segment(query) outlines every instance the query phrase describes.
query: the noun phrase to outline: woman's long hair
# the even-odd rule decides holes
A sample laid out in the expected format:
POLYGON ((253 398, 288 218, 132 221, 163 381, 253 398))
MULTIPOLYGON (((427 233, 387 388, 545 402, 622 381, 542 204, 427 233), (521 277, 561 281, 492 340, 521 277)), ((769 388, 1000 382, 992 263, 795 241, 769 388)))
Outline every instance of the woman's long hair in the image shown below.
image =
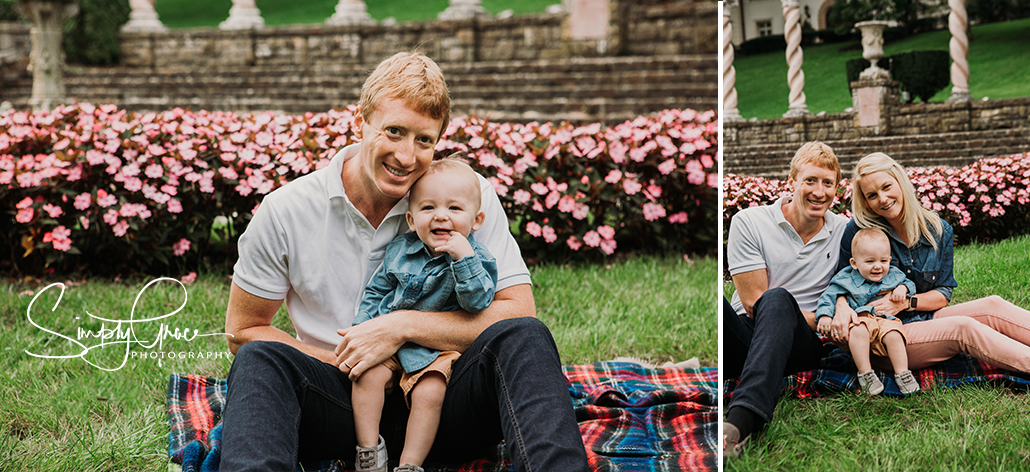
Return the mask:
POLYGON ((861 179, 870 174, 882 171, 894 178, 901 187, 903 201, 902 224, 909 241, 909 247, 913 247, 919 243, 920 237, 925 237, 937 251, 937 236, 943 233, 943 224, 938 214, 934 211, 923 207, 904 168, 885 153, 873 153, 864 157, 856 164, 852 179, 852 211, 857 225, 862 228, 879 227, 886 230, 890 226, 880 222, 877 214, 870 209, 860 187, 861 179))

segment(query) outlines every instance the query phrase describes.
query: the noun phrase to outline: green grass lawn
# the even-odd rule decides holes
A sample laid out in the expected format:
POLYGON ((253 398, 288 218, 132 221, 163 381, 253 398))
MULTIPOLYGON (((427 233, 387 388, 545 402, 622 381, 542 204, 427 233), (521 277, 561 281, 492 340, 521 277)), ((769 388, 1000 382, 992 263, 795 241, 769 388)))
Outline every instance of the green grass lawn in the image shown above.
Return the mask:
MULTIPOLYGON (((1030 18, 1016 21, 973 26, 968 55, 970 70, 969 86, 972 99, 979 100, 987 97, 994 99, 1030 96, 1030 18)), ((734 62, 737 80, 738 108, 743 117, 764 119, 779 118, 787 111, 789 88, 787 81, 787 66, 784 51, 745 57, 737 57, 734 62)), ((840 113, 853 105, 846 79, 845 62, 850 59, 861 57, 861 48, 857 41, 846 43, 826 44, 803 47, 806 101, 810 112, 840 113)), ((885 55, 914 50, 934 49, 949 50, 950 33, 946 29, 917 35, 898 41, 884 43, 885 55)), ((942 102, 951 96, 950 85, 932 98, 930 102, 942 102)))
MULTIPOLYGON (((974 384, 952 389, 934 388, 908 398, 871 397, 853 392, 816 399, 783 398, 778 404, 774 421, 765 432, 755 437, 739 460, 729 462, 726 470, 822 471, 827 470, 903 470, 1002 471, 1030 469, 1030 396, 1024 388, 1014 390, 998 384, 974 384)), ((1023 308, 1030 308, 1030 235, 990 245, 974 245, 955 248, 955 274, 960 286, 954 292, 953 304, 996 293, 1023 308)), ((732 294, 732 283, 723 286, 727 294, 732 294)))
MULTIPOLYGON (((162 0, 155 3, 155 8, 161 21, 170 28, 215 27, 227 18, 232 5, 231 0, 162 0)), ((287 0, 257 0, 256 4, 266 25, 313 24, 323 23, 334 13, 338 0, 318 0, 302 2, 287 0)), ((380 22, 390 16, 401 22, 435 20, 438 14, 448 8, 449 0, 365 0, 369 16, 380 22)), ((501 0, 482 0, 482 7, 493 15, 510 8, 515 14, 542 13, 548 5, 560 3, 560 0, 525 0, 517 2, 501 0)))
MULTIPOLYGON (((131 358, 119 370, 124 349, 94 350, 85 358, 112 371, 104 371, 79 359, 39 359, 26 354, 73 355, 80 351, 62 336, 77 337, 77 327, 97 332, 100 322, 89 323, 87 313, 110 319, 127 319, 145 281, 127 282, 92 281, 68 287, 54 312, 58 292, 54 289, 42 294, 29 312, 30 295, 20 295, 27 290, 38 291, 55 280, 38 283, 5 281, 0 286, 0 377, 0 470, 69 471, 166 470, 169 426, 164 402, 170 372, 194 373, 224 378, 230 365, 230 359, 184 359, 164 360, 131 358), (26 315, 30 313, 38 328, 29 323, 26 315)), ((716 366, 717 341, 717 261, 706 258, 689 263, 678 257, 641 257, 609 265, 541 266, 531 268, 539 318, 551 328, 565 364, 591 363, 620 356, 634 356, 658 363, 698 356, 705 366, 716 366)), ((188 328, 202 334, 222 332, 229 284, 227 276, 206 274, 187 288, 184 309, 168 319, 137 325, 136 338, 148 344, 157 336, 158 324, 163 320, 171 331, 188 328)), ((184 304, 183 290, 170 282, 148 288, 135 310, 137 319, 171 313, 184 304)), ((205 353, 226 351, 224 337, 198 337, 191 342, 166 338, 161 349, 133 345, 132 352, 151 356, 163 351, 205 353)), ((293 332, 283 310, 273 323, 293 332)), ((98 344, 97 339, 81 341, 90 346, 98 344)))

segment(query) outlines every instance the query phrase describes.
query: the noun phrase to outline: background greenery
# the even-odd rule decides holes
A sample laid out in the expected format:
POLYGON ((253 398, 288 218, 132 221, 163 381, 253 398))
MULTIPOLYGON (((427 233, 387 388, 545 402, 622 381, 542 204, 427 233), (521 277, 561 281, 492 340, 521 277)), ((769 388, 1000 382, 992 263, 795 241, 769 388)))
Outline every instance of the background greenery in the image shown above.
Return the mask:
MULTIPOLYGON (((0 283, 0 378, 0 470, 69 471, 134 471, 166 469, 169 425, 165 403, 169 373, 176 372, 226 377, 230 359, 208 360, 132 360, 121 370, 106 373, 78 359, 38 359, 24 353, 67 355, 78 352, 68 341, 32 326, 26 318, 32 295, 20 295, 26 290, 39 290, 55 280, 27 280, 0 283)), ((536 266, 531 269, 539 318, 551 328, 564 364, 591 363, 620 356, 633 356, 658 363, 698 356, 704 366, 717 365, 716 276, 717 261, 712 257, 689 262, 680 257, 644 257, 609 265, 536 266)), ((101 323, 88 321, 88 313, 112 319, 128 319, 136 297, 147 280, 105 282, 71 282, 55 312, 49 311, 57 300, 57 290, 47 291, 32 307, 31 316, 38 325, 73 338, 78 327, 96 331, 101 323)), ((171 330, 188 327, 203 334, 222 332, 230 281, 225 275, 203 274, 188 288, 185 309, 165 321, 171 330)), ((159 283, 142 295, 136 318, 168 313, 183 305, 183 292, 175 283, 159 283)), ((227 350, 223 336, 197 338, 192 342, 165 340, 162 351, 218 352, 227 350)), ((137 338, 148 343, 156 336, 157 322, 136 327, 137 338)), ((122 351, 88 356, 93 361, 103 360, 112 368, 120 364, 122 351)), ((272 324, 294 333, 285 311, 281 309, 272 324)), ((134 353, 160 352, 133 345, 134 353)))
MULTIPOLYGON (((970 92, 973 100, 1021 97, 1030 95, 1030 18, 1002 23, 985 24, 972 27, 968 57, 970 68, 970 92)), ((735 58, 734 65, 737 79, 738 109, 743 117, 763 119, 779 118, 787 111, 789 90, 786 60, 782 51, 735 58)), ((840 113, 853 105, 846 78, 845 61, 862 56, 861 47, 857 40, 842 43, 825 44, 803 47, 805 82, 805 92, 808 108, 813 113, 840 113)), ((934 49, 949 50, 950 33, 946 29, 919 34, 893 42, 887 40, 884 45, 885 56, 905 51, 934 49)), ((951 96, 950 85, 930 99, 935 102, 942 102, 951 96)))
MULTIPOLYGON (((1013 388, 993 383, 981 383, 952 389, 934 388, 906 398, 871 397, 853 392, 813 399, 780 398, 773 421, 765 432, 754 437, 739 460, 727 461, 726 471, 776 470, 781 471, 869 470, 940 471, 1026 470, 1030 465, 1030 448, 1026 440, 1030 435, 1030 398, 1024 388, 1013 388)), ((990 245, 974 244, 955 248, 955 275, 959 283, 952 304, 996 294, 1024 308, 1030 308, 1030 296, 1026 289, 1030 284, 1030 236, 1022 236, 990 245)), ((733 285, 727 281, 723 287, 728 298, 733 292, 733 285)))

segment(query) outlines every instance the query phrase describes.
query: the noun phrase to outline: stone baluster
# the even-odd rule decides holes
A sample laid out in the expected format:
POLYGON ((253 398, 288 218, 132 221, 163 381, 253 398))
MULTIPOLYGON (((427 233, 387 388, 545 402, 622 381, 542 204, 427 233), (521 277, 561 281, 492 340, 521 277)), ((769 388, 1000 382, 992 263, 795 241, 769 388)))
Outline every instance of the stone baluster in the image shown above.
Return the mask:
POLYGON ((950 71, 952 90, 948 103, 966 102, 970 101, 969 82, 969 68, 967 59, 968 53, 968 38, 966 32, 968 21, 967 13, 965 7, 965 0, 948 0, 951 11, 949 15, 949 29, 951 36, 949 46, 952 63, 950 71))
POLYGON ((161 22, 151 0, 129 0, 129 4, 131 10, 128 22, 122 26, 121 31, 126 32, 151 32, 166 31, 167 29, 161 22))
POLYGON ((34 110, 51 110, 62 103, 66 99, 63 78, 64 55, 62 49, 63 21, 77 14, 79 9, 74 0, 20 0, 16 5, 22 14, 31 20, 30 37, 32 45, 29 67, 33 75, 33 83, 30 104, 34 110))
POLYGON ((733 66, 734 56, 734 51, 732 40, 731 8, 736 5, 736 0, 730 0, 723 3, 723 21, 722 25, 723 33, 722 56, 723 62, 722 69, 723 91, 723 107, 722 120, 730 122, 744 120, 737 108, 738 103, 737 94, 735 87, 735 70, 733 66))
POLYGON ((449 0, 449 7, 439 14, 437 19, 444 20, 458 20, 472 18, 480 16, 489 16, 482 6, 480 0, 449 0))
POLYGON ((326 24, 335 25, 355 25, 374 24, 377 22, 368 14, 366 3, 362 0, 340 0, 335 8, 335 12, 330 18, 326 20, 326 24))
POLYGON ((219 28, 223 30, 234 30, 260 28, 264 27, 264 21, 260 14, 259 10, 256 6, 255 0, 232 0, 232 6, 229 12, 229 18, 220 24, 219 28))
POLYGON ((797 0, 782 0, 783 12, 785 23, 785 36, 787 45, 786 58, 788 65, 788 81, 790 89, 789 96, 789 110, 783 117, 796 117, 810 114, 807 108, 804 90, 804 74, 802 69, 803 53, 801 46, 801 38, 800 11, 797 0))

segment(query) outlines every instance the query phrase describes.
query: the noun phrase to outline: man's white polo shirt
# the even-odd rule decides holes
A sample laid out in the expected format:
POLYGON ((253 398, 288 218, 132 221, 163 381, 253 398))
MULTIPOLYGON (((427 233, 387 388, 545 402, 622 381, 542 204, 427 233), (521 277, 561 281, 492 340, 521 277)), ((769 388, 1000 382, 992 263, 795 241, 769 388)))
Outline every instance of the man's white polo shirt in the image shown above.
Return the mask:
MULTIPOLYGON (((849 219, 828 211, 824 214, 824 226, 812 239, 805 243, 783 215, 782 206, 791 196, 781 197, 775 204, 744 209, 733 216, 729 231, 726 258, 731 275, 758 270, 767 270, 769 289, 782 287, 793 295, 802 311, 815 312, 818 299, 835 273, 840 250, 840 242, 849 219)), ((730 303, 738 314, 746 313, 736 291, 730 303)))
MULTIPOLYGON (((332 350, 341 339, 335 330, 351 327, 366 284, 381 264, 387 245, 396 237, 408 231, 405 215, 409 204, 407 195, 397 203, 377 229, 354 207, 346 196, 341 177, 343 162, 358 155, 360 143, 348 146, 336 154, 328 165, 277 189, 266 196, 239 242, 239 258, 234 268, 234 282, 246 292, 262 298, 275 300, 284 299, 300 341, 332 350)), ((506 216, 492 185, 479 175, 482 193, 482 210, 487 215, 482 228, 474 234, 476 239, 487 247, 498 263, 497 291, 511 286, 530 283, 530 275, 515 241, 510 233, 506 216)))

